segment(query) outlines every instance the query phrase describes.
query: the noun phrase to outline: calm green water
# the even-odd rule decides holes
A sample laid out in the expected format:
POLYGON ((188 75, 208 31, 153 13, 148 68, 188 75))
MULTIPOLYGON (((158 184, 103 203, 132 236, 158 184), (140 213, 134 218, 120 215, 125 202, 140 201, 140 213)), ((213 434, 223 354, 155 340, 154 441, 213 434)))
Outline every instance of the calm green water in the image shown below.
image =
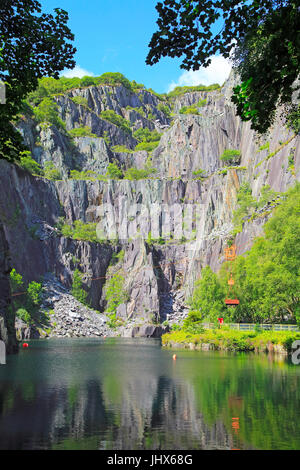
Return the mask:
POLYGON ((0 449, 233 449, 300 449, 300 366, 293 365, 284 360, 277 362, 266 356, 179 351, 177 361, 172 360, 173 351, 161 349, 159 340, 136 340, 111 338, 104 340, 93 339, 47 340, 31 341, 29 349, 21 350, 19 355, 8 357, 8 364, 0 367, 0 449))

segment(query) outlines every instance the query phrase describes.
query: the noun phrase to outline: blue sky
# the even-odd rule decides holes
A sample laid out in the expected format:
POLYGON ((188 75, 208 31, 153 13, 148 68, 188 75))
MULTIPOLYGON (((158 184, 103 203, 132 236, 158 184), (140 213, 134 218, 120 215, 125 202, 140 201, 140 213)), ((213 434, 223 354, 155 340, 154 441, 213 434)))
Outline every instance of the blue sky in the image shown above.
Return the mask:
POLYGON ((68 76, 99 75, 105 72, 121 72, 129 79, 142 83, 160 93, 166 92, 178 85, 191 85, 217 83, 222 83, 229 74, 230 66, 222 57, 215 57, 210 68, 192 72, 183 71, 180 67, 180 59, 163 58, 158 64, 150 67, 144 63, 148 52, 148 45, 152 35, 156 28, 157 13, 155 7, 157 0, 41 0, 43 10, 49 12, 58 7, 62 8, 69 13, 69 25, 75 36, 75 45, 77 52, 75 58, 77 66, 72 72, 68 71, 63 74, 68 76))

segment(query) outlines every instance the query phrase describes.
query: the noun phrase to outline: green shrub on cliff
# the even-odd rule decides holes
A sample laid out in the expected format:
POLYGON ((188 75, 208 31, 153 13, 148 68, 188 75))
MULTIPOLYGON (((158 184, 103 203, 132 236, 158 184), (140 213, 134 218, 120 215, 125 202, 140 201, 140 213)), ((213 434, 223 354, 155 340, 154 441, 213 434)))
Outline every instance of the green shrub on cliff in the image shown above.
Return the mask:
POLYGON ((147 167, 143 169, 138 169, 134 167, 127 169, 124 175, 124 179, 133 180, 147 179, 150 176, 154 174, 157 170, 156 168, 147 167))
POLYGON ((201 169, 200 169, 193 171, 193 175, 195 178, 193 179, 197 179, 202 180, 205 178, 205 170, 201 169))
POLYGON ((175 87, 172 91, 168 93, 167 97, 170 98, 175 98, 184 94, 193 92, 202 91, 212 91, 217 90, 221 88, 219 84, 213 84, 208 86, 202 85, 201 84, 197 86, 179 86, 175 87))
POLYGON ((239 164, 241 159, 241 153, 239 150, 233 149, 225 149, 223 153, 220 158, 222 161, 229 162, 235 164, 239 164))
POLYGON ((245 181, 240 187, 237 194, 237 199, 238 207, 234 210, 233 214, 234 232, 235 234, 241 231, 242 229, 243 220, 248 216, 250 216, 256 207, 257 203, 256 199, 252 195, 252 191, 249 183, 245 181))
POLYGON ((42 315, 39 311, 42 300, 42 284, 35 281, 30 282, 26 285, 23 280, 22 274, 17 273, 16 269, 12 269, 10 273, 10 285, 12 293, 17 295, 13 296, 12 301, 12 308, 18 317, 28 324, 33 322, 42 320, 42 315))
POLYGON ((133 133, 133 136, 140 142, 158 142, 160 139, 162 134, 155 130, 150 131, 148 128, 140 128, 133 133))
POLYGON ((16 317, 20 318, 23 321, 28 325, 32 323, 32 319, 31 316, 25 308, 19 308, 16 312, 16 317))
POLYGON ((98 84, 106 84, 115 86, 119 85, 123 85, 123 86, 131 91, 132 91, 132 86, 129 80, 122 74, 118 72, 107 72, 98 77, 96 77, 96 82, 98 82, 98 84))
POLYGON ((189 114, 198 115, 200 114, 198 110, 197 106, 184 106, 180 108, 179 113, 182 114, 189 114))
POLYGON ((276 198, 279 193, 271 189, 269 185, 263 185, 261 189, 259 201, 258 200, 257 206, 258 208, 262 208, 264 206, 273 199, 276 198))
POLYGON ((30 151, 24 151, 20 153, 20 157, 19 166, 20 166, 25 170, 32 174, 37 175, 42 175, 43 170, 42 169, 38 163, 32 158, 31 153, 30 151))
POLYGON ((64 221, 60 221, 59 225, 59 229, 63 237, 70 238, 74 238, 72 239, 87 241, 99 243, 100 242, 98 238, 96 233, 96 229, 97 223, 85 223, 80 220, 76 220, 73 224, 67 223, 64 221))
POLYGON ((95 223, 85 223, 80 220, 76 220, 74 223, 74 227, 73 238, 79 240, 84 240, 94 242, 99 242, 96 232, 96 228, 97 224, 95 223))
POLYGON ((130 149, 123 145, 114 145, 116 146, 112 146, 111 149, 113 152, 120 153, 133 153, 133 150, 130 149))
POLYGON ((52 180, 61 180, 62 178, 62 176, 60 172, 57 168, 52 161, 47 161, 49 162, 45 162, 44 167, 44 176, 49 179, 52 180))
POLYGON ((10 272, 10 285, 11 291, 12 293, 16 293, 20 291, 23 285, 23 280, 22 275, 21 275, 13 268, 10 272))
POLYGON ((100 113, 99 117, 117 126, 125 132, 125 133, 129 134, 133 133, 130 127, 130 122, 128 121, 122 116, 116 113, 112 110, 105 110, 100 113))
POLYGON ((76 104, 79 105, 86 107, 88 107, 88 100, 85 98, 79 95, 77 96, 75 96, 70 99, 76 104))
POLYGON ((87 305, 87 292, 83 289, 83 285, 82 278, 83 276, 78 269, 76 269, 73 274, 72 287, 71 292, 74 297, 80 302, 85 305, 87 305))
POLYGON ((39 80, 38 88, 27 96, 30 103, 38 104, 44 96, 53 96, 61 94, 75 88, 83 88, 91 86, 106 85, 116 86, 121 85, 125 86, 129 90, 133 91, 133 88, 130 82, 123 74, 119 73, 107 72, 98 77, 93 77, 85 76, 81 78, 75 77, 72 78, 62 77, 55 79, 51 77, 45 77, 39 80))
POLYGON ((58 111, 58 106, 51 98, 47 97, 40 102, 38 106, 36 106, 33 110, 36 120, 40 123, 46 123, 50 125, 55 125, 57 128, 65 130, 65 124, 59 116, 58 111))
POLYGON ((147 128, 141 128, 136 131, 135 131, 133 135, 139 142, 135 147, 135 151, 139 151, 144 150, 148 152, 152 152, 159 144, 160 139, 162 134, 155 130, 151 131, 147 128))
POLYGON ((136 151, 144 151, 151 152, 156 148, 158 147, 159 143, 159 141, 155 141, 157 142, 142 142, 136 145, 135 150, 136 151))
POLYGON ((125 280, 123 276, 117 273, 116 273, 107 281, 106 286, 106 296, 105 296, 107 304, 106 311, 115 314, 116 310, 119 305, 128 301, 128 294, 124 288, 124 284, 125 280))
POLYGON ((69 135, 71 135, 71 137, 92 137, 97 138, 97 135, 92 133, 91 128, 88 126, 82 126, 75 128, 68 131, 69 135))
POLYGON ((33 281, 28 284, 27 291, 27 297, 26 302, 27 310, 33 315, 35 314, 41 303, 42 299, 42 287, 41 283, 40 283, 33 281))
POLYGON ((93 180, 91 181, 101 180, 106 181, 107 179, 107 177, 96 172, 92 170, 87 170, 81 171, 75 170, 71 170, 69 179, 80 180, 93 180))
POLYGON ((109 163, 107 169, 107 171, 106 175, 108 178, 115 179, 121 179, 123 178, 123 174, 122 170, 118 167, 116 163, 109 163))
POLYGON ((295 133, 295 134, 299 134, 300 132, 300 105, 298 104, 292 106, 291 110, 288 115, 287 124, 288 128, 292 129, 295 133))
POLYGON ((207 99, 200 99, 197 104, 197 107, 202 107, 206 105, 207 101, 207 99))
POLYGON ((171 112, 168 106, 162 103, 159 103, 157 107, 158 110, 164 113, 164 115, 168 118, 170 118, 171 114, 171 112))

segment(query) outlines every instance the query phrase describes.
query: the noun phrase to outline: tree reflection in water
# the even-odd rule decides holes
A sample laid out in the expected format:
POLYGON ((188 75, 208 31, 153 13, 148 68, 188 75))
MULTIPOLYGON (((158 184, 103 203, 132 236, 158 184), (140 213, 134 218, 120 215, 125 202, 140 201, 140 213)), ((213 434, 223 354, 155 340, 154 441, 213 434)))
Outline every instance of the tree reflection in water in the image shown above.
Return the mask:
POLYGON ((300 427, 298 423, 299 407, 299 369, 285 362, 279 364, 266 357, 243 354, 235 355, 181 351, 176 362, 172 361, 172 352, 161 349, 158 340, 105 340, 57 340, 32 342, 28 351, 9 357, 8 364, 0 369, 0 449, 7 449, 166 449, 299 448, 300 427))

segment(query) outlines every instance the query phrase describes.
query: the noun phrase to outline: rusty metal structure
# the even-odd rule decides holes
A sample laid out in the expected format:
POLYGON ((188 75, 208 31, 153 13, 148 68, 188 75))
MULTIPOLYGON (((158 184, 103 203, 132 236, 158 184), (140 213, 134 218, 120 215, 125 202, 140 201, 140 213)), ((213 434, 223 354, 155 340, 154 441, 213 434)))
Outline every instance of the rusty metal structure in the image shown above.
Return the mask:
POLYGON ((236 258, 236 245, 234 244, 229 247, 225 247, 225 260, 230 262, 229 265, 228 287, 227 294, 225 301, 225 304, 229 307, 233 307, 239 305, 239 301, 236 297, 234 291, 234 286, 235 282, 233 278, 232 267, 233 262, 236 258))

